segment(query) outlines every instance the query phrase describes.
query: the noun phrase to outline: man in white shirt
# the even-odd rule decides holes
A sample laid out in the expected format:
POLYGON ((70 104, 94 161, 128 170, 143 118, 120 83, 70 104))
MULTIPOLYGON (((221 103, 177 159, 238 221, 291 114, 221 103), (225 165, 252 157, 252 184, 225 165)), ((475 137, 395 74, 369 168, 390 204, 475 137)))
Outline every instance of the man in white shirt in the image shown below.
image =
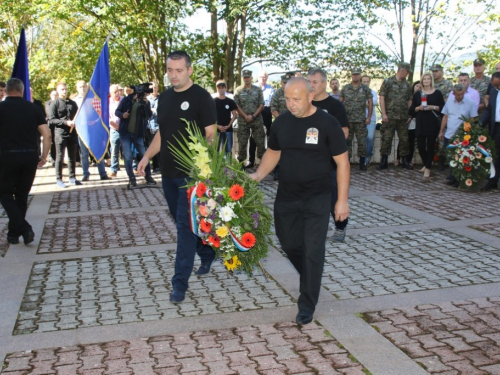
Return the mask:
POLYGON ((109 176, 113 177, 117 177, 117 172, 119 168, 119 160, 120 138, 118 130, 120 118, 116 116, 115 112, 120 102, 124 98, 120 93, 124 90, 119 88, 121 87, 115 83, 110 86, 109 111, 110 139, 111 151, 111 160, 110 171, 109 176))
MULTIPOLYGON (((471 87, 470 86, 470 78, 468 74, 469 73, 460 73, 458 77, 458 79, 459 83, 463 85, 465 88, 465 97, 468 98, 475 103, 478 109, 479 109, 480 101, 480 95, 478 91, 471 87)), ((454 95, 453 90, 448 97, 453 99, 454 95)))

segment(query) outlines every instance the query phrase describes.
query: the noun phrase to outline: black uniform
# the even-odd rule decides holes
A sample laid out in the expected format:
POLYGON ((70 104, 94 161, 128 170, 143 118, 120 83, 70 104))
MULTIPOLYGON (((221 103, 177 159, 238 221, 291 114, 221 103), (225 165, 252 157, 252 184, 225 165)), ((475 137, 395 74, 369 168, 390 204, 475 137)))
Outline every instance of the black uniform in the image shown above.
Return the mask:
POLYGON ((56 176, 56 180, 62 180, 63 159, 66 148, 68 149, 68 155, 69 161, 68 165, 70 178, 75 178, 75 165, 78 147, 78 136, 76 130, 70 131, 71 127, 65 124, 69 120, 73 120, 77 112, 78 108, 77 103, 70 99, 57 99, 51 103, 48 114, 48 124, 54 128, 54 139, 56 151, 56 158, 55 162, 56 176))
POLYGON ((41 110, 21 97, 7 97, 0 105, 0 201, 9 218, 8 229, 8 238, 10 243, 17 243, 19 236, 24 235, 32 229, 29 223, 25 220, 28 195, 33 183, 36 172, 38 160, 38 126, 46 123, 45 117, 41 110))

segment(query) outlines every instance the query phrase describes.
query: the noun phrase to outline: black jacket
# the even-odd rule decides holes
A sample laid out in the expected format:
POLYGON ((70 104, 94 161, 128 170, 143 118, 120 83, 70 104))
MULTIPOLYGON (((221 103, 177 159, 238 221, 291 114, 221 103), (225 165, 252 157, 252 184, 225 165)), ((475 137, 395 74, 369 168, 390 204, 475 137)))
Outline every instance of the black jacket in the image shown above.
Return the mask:
MULTIPOLYGON (((124 113, 128 112, 130 114, 133 106, 135 94, 130 94, 121 101, 118 106, 114 114, 121 119, 120 120, 118 132, 121 134, 125 134, 128 132, 128 128, 130 116, 126 118, 123 117, 124 113)), ((145 129, 149 119, 152 115, 152 113, 149 102, 146 98, 146 101, 141 102, 140 106, 137 110, 137 118, 136 116, 138 127, 137 125, 135 137, 144 137, 144 129, 145 129)))

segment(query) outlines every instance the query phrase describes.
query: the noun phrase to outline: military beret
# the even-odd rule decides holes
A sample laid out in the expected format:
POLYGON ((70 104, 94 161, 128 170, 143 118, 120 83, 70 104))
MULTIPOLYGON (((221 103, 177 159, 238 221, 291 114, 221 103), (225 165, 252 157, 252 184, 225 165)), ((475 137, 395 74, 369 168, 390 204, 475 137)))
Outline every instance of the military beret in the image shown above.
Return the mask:
POLYGON ((361 74, 362 72, 361 68, 357 67, 353 69, 352 68, 351 74, 361 74))

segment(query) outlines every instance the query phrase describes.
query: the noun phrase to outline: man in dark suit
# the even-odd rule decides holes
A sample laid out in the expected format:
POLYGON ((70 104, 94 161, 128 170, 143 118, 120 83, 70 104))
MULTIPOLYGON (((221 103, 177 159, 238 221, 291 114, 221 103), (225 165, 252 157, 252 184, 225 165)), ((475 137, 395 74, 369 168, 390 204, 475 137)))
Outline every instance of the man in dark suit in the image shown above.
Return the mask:
POLYGON ((500 153, 499 155, 500 147, 500 97, 499 93, 500 89, 500 72, 495 72, 492 76, 491 85, 492 83, 493 88, 490 92, 489 103, 482 115, 481 121, 484 127, 488 126, 489 133, 495 143, 497 152, 496 160, 494 160, 495 170, 495 175, 489 179, 487 183, 483 188, 483 190, 491 190, 497 188, 500 175, 500 153))

